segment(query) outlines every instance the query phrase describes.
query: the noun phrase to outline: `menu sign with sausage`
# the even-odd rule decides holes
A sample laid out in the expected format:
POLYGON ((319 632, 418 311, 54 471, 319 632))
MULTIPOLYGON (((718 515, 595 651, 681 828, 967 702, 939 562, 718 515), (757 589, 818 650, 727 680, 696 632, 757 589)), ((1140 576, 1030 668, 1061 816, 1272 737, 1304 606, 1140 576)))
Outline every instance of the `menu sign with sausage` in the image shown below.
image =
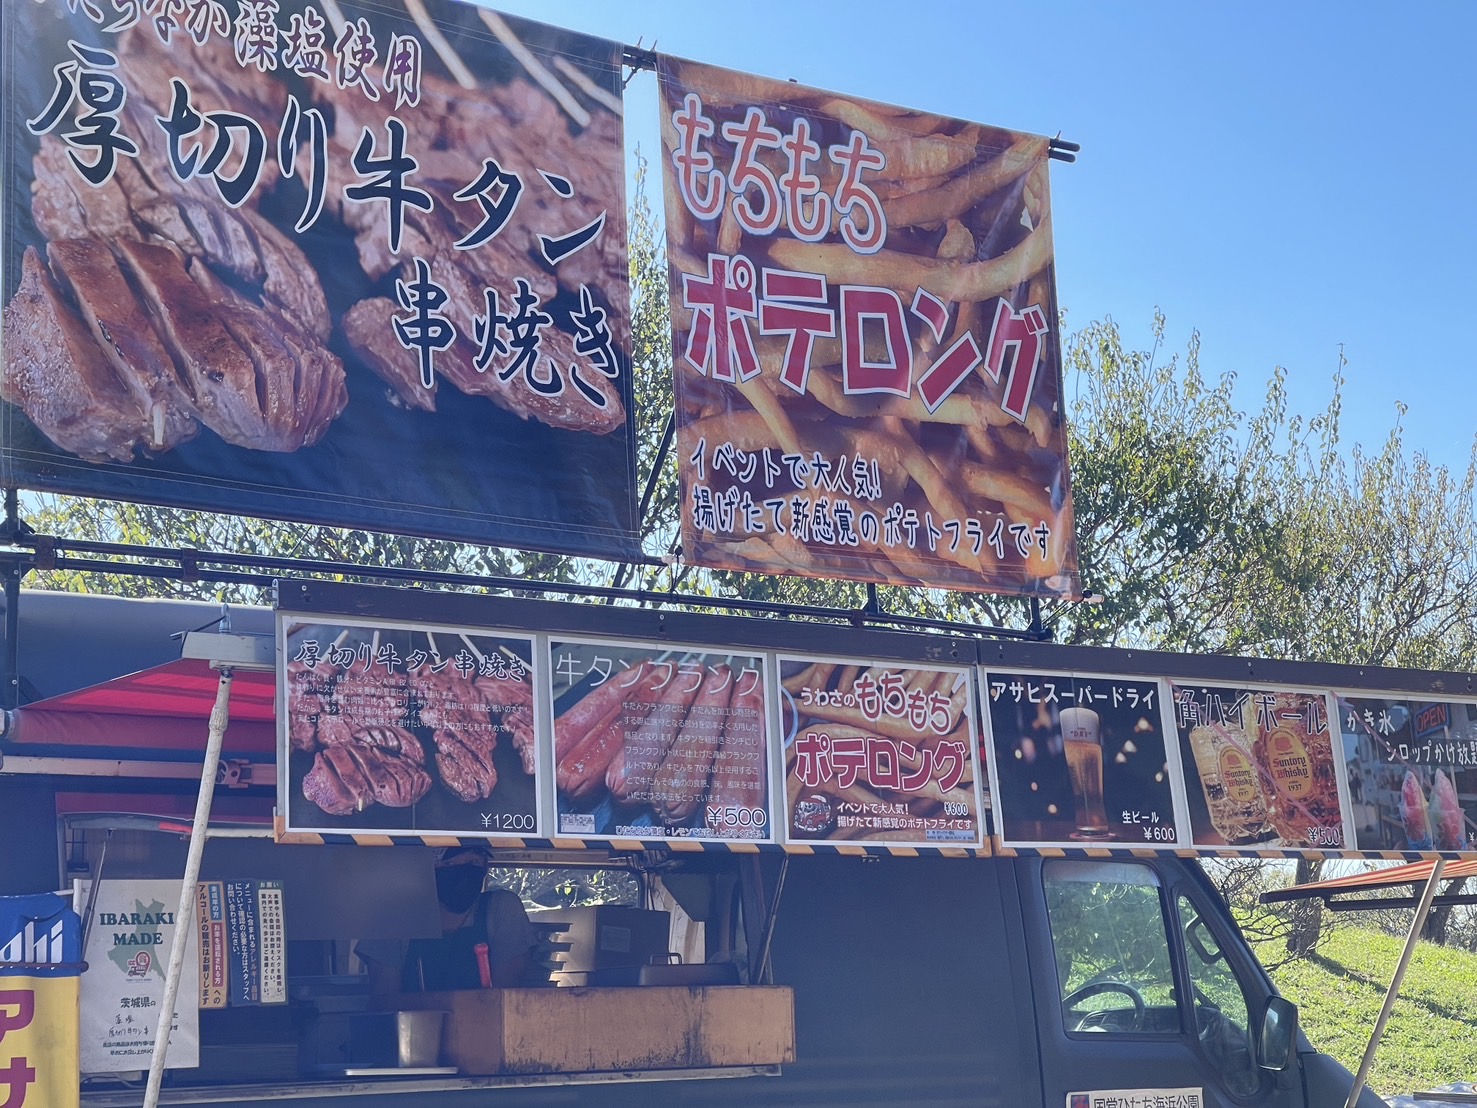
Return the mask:
POLYGON ((770 730, 767 724, 767 666, 763 655, 638 643, 555 640, 549 644, 558 835, 575 837, 674 838, 766 842, 775 839, 769 798, 770 730))
POLYGON ((370 0, 31 0, 4 4, 4 252, 3 479, 29 488, 604 556, 636 551, 620 45, 446 0, 391 4, 370 0))
POLYGON ((1170 686, 1185 778, 1188 808, 1194 847, 1277 848, 1340 851, 1349 845, 1334 748, 1337 722, 1330 717, 1330 698, 1324 691, 1214 686, 1176 682, 1170 686))
POLYGON ((537 756, 534 733, 535 664, 532 637, 489 630, 279 615, 279 795, 285 795, 286 832, 446 834, 518 839, 537 835, 537 756))
POLYGON ((1175 807, 1173 757, 1166 742, 1161 685, 1157 680, 1077 674, 982 671, 993 758, 997 826, 1005 845, 1121 846, 1170 848, 1189 845, 1175 807))
POLYGON ((684 557, 699 566, 1070 598, 1080 595, 1064 422, 1047 170, 1048 140, 661 56, 659 67, 684 557))
POLYGON ((1392 695, 1380 696, 1340 694, 1337 699, 1339 724, 1348 779, 1354 846, 1360 850, 1453 853, 1471 850, 1477 839, 1477 702, 1410 699, 1392 695))
POLYGON ((786 842, 849 842, 914 846, 982 846, 985 823, 971 681, 968 669, 782 655, 778 657, 785 772, 786 842))

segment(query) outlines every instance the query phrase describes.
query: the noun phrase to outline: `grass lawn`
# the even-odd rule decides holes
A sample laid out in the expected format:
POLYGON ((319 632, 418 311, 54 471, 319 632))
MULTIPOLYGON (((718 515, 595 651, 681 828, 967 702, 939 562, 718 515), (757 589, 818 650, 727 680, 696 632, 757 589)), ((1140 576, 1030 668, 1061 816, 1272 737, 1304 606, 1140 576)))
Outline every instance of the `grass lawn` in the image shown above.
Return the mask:
MULTIPOLYGON (((1414 953, 1371 1071, 1370 1085, 1383 1096, 1392 1096, 1459 1080, 1477 1080, 1477 955, 1421 942, 1414 953)), ((1283 966, 1272 974, 1280 991, 1298 1005, 1301 1025, 1314 1045, 1336 1057, 1353 1073, 1358 1068, 1404 942, 1377 931, 1341 925, 1324 941, 1315 957, 1283 966)))

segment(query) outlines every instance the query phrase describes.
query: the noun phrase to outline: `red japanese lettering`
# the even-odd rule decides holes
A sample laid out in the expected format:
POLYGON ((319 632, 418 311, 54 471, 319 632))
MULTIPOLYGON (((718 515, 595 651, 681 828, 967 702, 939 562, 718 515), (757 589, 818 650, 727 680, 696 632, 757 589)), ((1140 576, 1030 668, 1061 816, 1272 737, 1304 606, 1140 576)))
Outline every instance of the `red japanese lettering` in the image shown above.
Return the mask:
POLYGON ((5 1099, 0 1102, 0 1108, 23 1108, 26 1101, 28 1086, 35 1082, 37 1077, 36 1070, 29 1065, 26 1057, 12 1058, 7 1066, 0 1069, 0 1088, 5 1088, 5 1099))
POLYGON ((843 390, 846 394, 891 393, 906 398, 911 391, 912 351, 900 297, 891 289, 862 286, 843 286, 840 295, 842 322, 843 390), (878 362, 867 357, 865 325, 870 319, 881 326, 881 345, 887 356, 878 362))
POLYGON ((972 332, 966 332, 921 375, 918 381, 919 393, 929 413, 935 412, 943 403, 970 375, 984 361, 972 332))
POLYGON ((707 278, 683 273, 683 305, 695 312, 684 358, 698 373, 711 376, 714 380, 731 382, 735 380, 735 369, 740 382, 749 380, 760 372, 758 359, 746 321, 756 315, 753 265, 746 258, 709 255, 707 278))
POLYGON ((844 240, 856 253, 871 254, 880 250, 886 238, 887 226, 881 203, 875 193, 861 181, 865 170, 883 170, 886 166, 886 158, 880 151, 871 146, 865 134, 854 130, 848 143, 829 146, 828 151, 831 158, 843 171, 835 193, 835 211, 844 214, 839 227, 844 240))
POLYGON ((1024 422, 1039 365, 1042 337, 1049 329, 1045 314, 1038 305, 1032 305, 1017 313, 1003 297, 998 304, 983 367, 992 381, 999 382, 1004 371, 1007 356, 1011 358, 1001 410, 1024 422))
POLYGON ((902 771, 896 743, 889 739, 869 735, 866 740, 867 774, 869 784, 877 788, 900 790, 902 786, 902 771))
POLYGON ((35 1015, 35 994, 33 990, 0 990, 0 1040, 9 1032, 21 1030, 30 1025, 35 1015))
POLYGON ((803 396, 807 388, 813 340, 817 337, 834 337, 836 330, 835 313, 826 307, 827 283, 822 275, 796 273, 784 270, 764 269, 763 274, 763 296, 759 310, 760 333, 768 335, 789 335, 780 376, 781 382, 803 396))
POLYGON ((819 242, 829 232, 831 217, 831 198, 823 192, 821 178, 807 169, 810 163, 819 159, 821 147, 810 137, 810 123, 803 118, 796 118, 790 133, 781 144, 786 158, 786 168, 778 183, 784 194, 786 217, 791 234, 802 242, 819 242), (810 215, 806 215, 806 204, 811 204, 810 215))
POLYGON ((796 738, 795 745, 796 760, 794 773, 805 787, 814 788, 832 779, 833 771, 831 760, 831 740, 827 734, 814 732, 808 732, 796 738))
POLYGON ((847 789, 854 785, 858 776, 867 766, 867 740, 860 736, 835 737, 831 742, 831 752, 836 784, 839 789, 847 789))
POLYGON ((948 792, 957 786, 962 779, 967 763, 968 751, 965 743, 958 741, 942 741, 934 748, 934 757, 935 767, 939 770, 938 783, 941 792, 948 792))
POLYGON ((905 792, 915 792, 925 787, 933 774, 933 752, 926 748, 919 749, 908 743, 900 743, 899 752, 906 763, 917 762, 912 772, 908 772, 905 765, 901 780, 901 790, 905 792))
POLYGON ((743 124, 728 123, 722 124, 722 135, 736 145, 728 182, 733 193, 732 210, 740 226, 749 233, 763 235, 771 234, 779 227, 782 211, 780 187, 772 172, 759 161, 758 152, 762 149, 779 149, 783 134, 777 129, 766 125, 766 116, 760 108, 749 106, 743 124), (750 186, 756 186, 764 207, 757 213, 754 208, 750 186))
POLYGON ((943 340, 948 320, 948 307, 932 293, 920 287, 915 290, 915 296, 910 309, 913 315, 928 324, 937 342, 943 340))

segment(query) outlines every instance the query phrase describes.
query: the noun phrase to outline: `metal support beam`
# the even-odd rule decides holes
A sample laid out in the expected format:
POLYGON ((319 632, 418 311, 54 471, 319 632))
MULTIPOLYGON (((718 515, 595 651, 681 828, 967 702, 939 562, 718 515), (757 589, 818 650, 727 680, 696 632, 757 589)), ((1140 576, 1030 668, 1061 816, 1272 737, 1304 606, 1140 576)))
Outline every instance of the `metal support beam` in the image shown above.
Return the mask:
MULTIPOLYGON (((194 580, 271 587, 283 573, 335 576, 351 580, 371 580, 422 587, 440 585, 486 592, 626 601, 639 606, 656 608, 689 606, 743 613, 867 623, 888 627, 1022 641, 1042 641, 1044 632, 957 622, 881 611, 870 617, 858 610, 719 597, 697 593, 633 589, 466 574, 419 569, 216 552, 208 554, 173 549, 58 539, 35 535, 24 542, 47 549, 48 567, 131 577, 184 580, 186 555, 192 556, 190 573, 194 580), (97 557, 77 557, 73 550, 97 557)), ((0 553, 0 567, 18 566, 22 574, 35 566, 39 555, 0 553)), ((664 565, 659 559, 644 559, 632 565, 664 565)))
POLYGON ((217 696, 210 717, 207 742, 176 919, 175 940, 172 944, 163 994, 155 1027, 155 1039, 144 1100, 145 1108, 157 1108, 186 950, 186 938, 193 932, 197 884, 208 828, 221 749, 229 718, 229 697, 234 673, 228 665, 219 669, 217 696))
MULTIPOLYGON (((0 676, 4 686, 0 691, 0 708, 13 709, 20 705, 19 668, 19 610, 20 588, 25 569, 20 561, 4 564, 5 629, 4 669, 0 676)), ((0 541, 15 544, 29 537, 30 529, 20 520, 18 493, 17 489, 6 489, 5 494, 5 516, 0 541)))
POLYGON ((1345 1108, 1354 1108, 1365 1085, 1395 1000, 1413 952, 1429 913, 1434 896, 1443 872, 1444 859, 1437 858, 1412 921, 1411 927, 1369 1042, 1354 1080, 1345 1108))

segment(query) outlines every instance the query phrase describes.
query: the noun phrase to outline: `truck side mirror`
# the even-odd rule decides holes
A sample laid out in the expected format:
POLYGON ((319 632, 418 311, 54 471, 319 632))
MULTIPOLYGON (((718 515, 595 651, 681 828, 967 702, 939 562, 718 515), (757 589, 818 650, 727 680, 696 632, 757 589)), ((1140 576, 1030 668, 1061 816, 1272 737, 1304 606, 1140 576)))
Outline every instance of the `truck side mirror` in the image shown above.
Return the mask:
POLYGON ((1286 1069, 1290 1063, 1297 1038, 1298 1016, 1296 1005, 1283 997, 1274 995, 1267 999, 1263 1015, 1257 1051, 1257 1061, 1261 1069, 1279 1073, 1286 1069))

